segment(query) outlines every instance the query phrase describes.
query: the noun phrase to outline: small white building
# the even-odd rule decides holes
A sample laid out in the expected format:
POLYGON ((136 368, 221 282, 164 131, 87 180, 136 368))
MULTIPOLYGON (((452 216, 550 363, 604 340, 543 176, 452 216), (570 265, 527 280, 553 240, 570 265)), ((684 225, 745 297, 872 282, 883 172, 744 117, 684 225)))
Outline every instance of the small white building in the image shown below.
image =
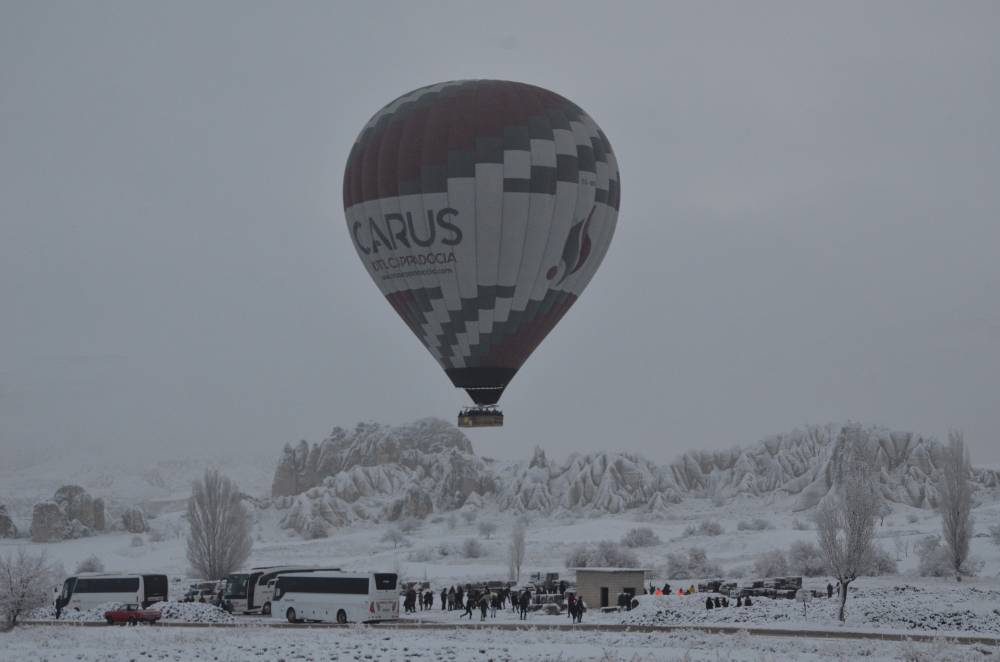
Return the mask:
POLYGON ((641 594, 645 585, 646 569, 626 568, 575 568, 576 576, 577 595, 582 597, 588 609, 598 609, 603 607, 616 606, 618 593, 641 594))

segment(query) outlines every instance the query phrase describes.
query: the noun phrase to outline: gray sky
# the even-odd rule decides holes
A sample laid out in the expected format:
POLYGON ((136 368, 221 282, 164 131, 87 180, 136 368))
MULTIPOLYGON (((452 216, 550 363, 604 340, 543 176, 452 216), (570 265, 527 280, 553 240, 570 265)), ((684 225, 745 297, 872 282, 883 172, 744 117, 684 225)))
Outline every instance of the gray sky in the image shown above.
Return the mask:
POLYGON ((370 418, 396 424, 431 414, 451 419, 466 400, 377 292, 352 248, 341 205, 341 172, 356 133, 377 108, 407 90, 442 80, 478 77, 519 80, 556 90, 582 106, 607 132, 622 169, 622 213, 608 257, 583 297, 523 368, 504 397, 507 426, 470 435, 478 452, 502 458, 524 457, 536 443, 559 456, 574 450, 633 450, 664 461, 687 449, 724 448, 807 423, 850 419, 943 436, 949 427, 963 427, 977 463, 1000 462, 1000 6, 995 2, 582 3, 491 3, 15 2, 0 2, 0 448, 155 449, 157 455, 231 449, 278 449, 286 440, 320 439, 330 427, 370 418))

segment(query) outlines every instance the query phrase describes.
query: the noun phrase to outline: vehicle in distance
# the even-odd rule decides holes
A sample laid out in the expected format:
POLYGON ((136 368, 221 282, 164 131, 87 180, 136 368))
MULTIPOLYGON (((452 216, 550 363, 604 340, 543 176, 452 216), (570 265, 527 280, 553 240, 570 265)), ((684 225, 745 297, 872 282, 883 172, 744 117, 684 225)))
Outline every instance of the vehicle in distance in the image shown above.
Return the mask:
POLYGON ((104 617, 108 625, 122 624, 136 625, 140 623, 155 624, 161 617, 160 610, 144 609, 137 603, 129 603, 117 609, 109 610, 104 613, 104 617))
POLYGON ((246 573, 234 573, 226 576, 222 607, 232 613, 260 613, 266 616, 271 614, 271 598, 273 591, 273 580, 283 574, 293 572, 338 571, 339 567, 332 567, 297 565, 255 567, 246 573))
POLYGON ((81 573, 69 577, 64 581, 61 593, 56 600, 56 609, 91 609, 109 602, 130 604, 136 602, 144 608, 157 602, 166 601, 168 597, 168 583, 167 576, 163 574, 93 573, 81 573))
POLYGON ((346 623, 397 619, 398 615, 397 575, 393 573, 358 573, 321 571, 309 573, 291 573, 278 576, 274 586, 271 613, 272 618, 295 623, 306 621, 346 623))

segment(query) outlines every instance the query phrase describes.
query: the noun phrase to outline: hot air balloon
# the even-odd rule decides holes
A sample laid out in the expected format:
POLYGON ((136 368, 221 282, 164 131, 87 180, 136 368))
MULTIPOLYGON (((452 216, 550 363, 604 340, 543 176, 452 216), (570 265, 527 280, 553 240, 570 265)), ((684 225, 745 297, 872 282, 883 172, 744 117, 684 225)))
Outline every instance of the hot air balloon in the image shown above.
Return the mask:
POLYGON ((456 387, 466 390, 475 404, 459 414, 460 426, 502 425, 502 414, 495 405, 521 366, 576 301, 602 262, 614 233, 620 201, 619 169, 609 141, 595 122, 574 103, 546 89, 524 83, 494 80, 466 80, 438 83, 409 92, 384 106, 366 123, 353 146, 345 168, 343 195, 347 226, 361 261, 386 299, 441 366, 456 387))

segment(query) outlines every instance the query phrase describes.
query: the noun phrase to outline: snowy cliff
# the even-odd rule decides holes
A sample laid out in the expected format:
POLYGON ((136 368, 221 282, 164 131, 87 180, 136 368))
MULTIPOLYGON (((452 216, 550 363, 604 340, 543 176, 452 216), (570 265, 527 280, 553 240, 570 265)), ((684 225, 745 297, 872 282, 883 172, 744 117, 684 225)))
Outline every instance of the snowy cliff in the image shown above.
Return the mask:
MULTIPOLYGON (((812 426, 768 438, 746 447, 721 451, 689 452, 665 466, 633 454, 618 452, 574 454, 562 462, 551 461, 538 447, 529 461, 503 464, 476 456, 466 435, 449 423, 435 419, 425 419, 399 428, 364 422, 351 431, 336 427, 324 441, 311 445, 304 441, 285 447, 272 483, 272 503, 283 512, 282 525, 309 537, 322 537, 335 527, 363 520, 379 521, 426 517, 432 513, 492 504, 505 511, 622 513, 627 511, 657 513, 668 510, 688 497, 790 496, 794 508, 804 510, 812 507, 832 488, 841 456, 840 426, 812 426)), ((942 449, 938 442, 915 434, 871 428, 881 492, 887 501, 927 508, 935 507, 938 496, 934 483, 942 449)), ((976 468, 972 476, 979 489, 1000 488, 1000 471, 976 468)))

